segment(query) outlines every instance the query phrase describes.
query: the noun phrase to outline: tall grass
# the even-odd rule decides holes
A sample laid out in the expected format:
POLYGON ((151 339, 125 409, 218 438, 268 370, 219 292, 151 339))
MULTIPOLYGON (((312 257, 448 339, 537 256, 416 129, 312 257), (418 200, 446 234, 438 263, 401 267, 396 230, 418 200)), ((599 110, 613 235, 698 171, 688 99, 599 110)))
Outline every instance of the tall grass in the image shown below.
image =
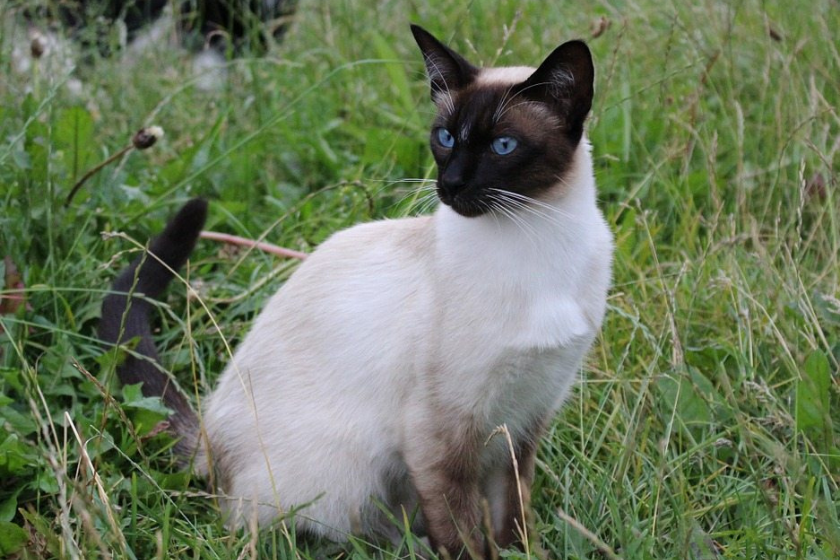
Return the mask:
MULTIPOLYGON (((587 38, 596 57, 597 93, 590 125, 601 204, 617 236, 614 286, 607 320, 575 392, 540 448, 534 504, 541 546, 549 558, 699 559, 835 559, 840 557, 840 424, 838 420, 840 341, 840 114, 839 4, 834 0, 815 0, 806 5, 769 1, 543 3, 536 0, 329 2, 302 1, 289 34, 266 58, 233 60, 218 91, 200 91, 190 76, 189 56, 166 44, 133 60, 85 53, 71 77, 38 62, 25 73, 12 71, 12 49, 28 50, 19 1, 0 4, 4 22, 0 63, 0 253, 5 279, 0 290, 0 553, 20 557, 366 558, 414 555, 423 545, 409 538, 401 548, 361 542, 338 545, 299 538, 288 524, 261 532, 228 532, 207 487, 173 465, 170 438, 155 428, 163 416, 160 405, 114 383, 113 358, 98 345, 95 332, 99 303, 114 274, 187 198, 200 195, 212 200, 209 228, 309 251, 333 232, 360 221, 415 214, 423 206, 412 179, 434 176, 426 141, 432 107, 408 23, 418 21, 479 64, 535 64, 566 38, 587 38), (139 127, 154 123, 167 130, 163 141, 147 151, 130 153, 89 181, 67 208, 62 203, 84 171, 123 147, 139 127), (68 88, 67 77, 81 80, 81 95, 68 88)), ((187 273, 202 301, 178 284, 160 309, 162 359, 198 403, 228 359, 225 343, 236 344, 265 300, 295 267, 260 252, 233 250, 202 242, 187 273)))

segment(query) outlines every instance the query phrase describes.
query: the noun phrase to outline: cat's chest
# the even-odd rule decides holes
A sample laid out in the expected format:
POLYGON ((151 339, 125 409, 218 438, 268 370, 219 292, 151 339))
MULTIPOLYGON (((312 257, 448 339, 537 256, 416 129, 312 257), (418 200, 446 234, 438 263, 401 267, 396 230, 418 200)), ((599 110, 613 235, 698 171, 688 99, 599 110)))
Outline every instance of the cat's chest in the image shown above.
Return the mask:
POLYGON ((527 424, 531 415, 540 415, 556 408, 571 382, 582 355, 594 336, 595 326, 587 318, 584 308, 562 281, 552 282, 552 277, 516 278, 509 275, 503 282, 497 270, 494 282, 489 272, 479 281, 452 282, 442 289, 441 305, 446 306, 436 330, 437 348, 432 359, 445 370, 442 392, 478 412, 492 423, 505 423, 518 428, 527 424))
POLYGON ((435 304, 444 317, 442 328, 450 332, 494 340, 497 344, 524 350, 557 348, 596 330, 597 317, 588 298, 587 273, 593 262, 591 238, 583 231, 568 232, 550 222, 530 223, 527 236, 516 223, 492 221, 465 221, 443 208, 436 216, 435 304))
POLYGON ((564 347, 594 332, 597 327, 582 296, 581 279, 576 277, 575 270, 553 266, 549 263, 525 264, 489 259, 483 262, 474 261, 453 268, 437 288, 436 307, 441 310, 440 330, 448 335, 442 340, 455 347, 467 350, 475 346, 476 351, 492 354, 494 349, 519 354, 564 347))
POLYGON ((497 426, 506 425, 516 440, 534 430, 534 421, 542 419, 560 407, 577 375, 580 359, 588 344, 588 339, 566 347, 556 347, 548 349, 534 349, 526 351, 510 349, 499 356, 496 363, 488 370, 483 389, 483 399, 476 408, 486 420, 485 430, 491 430, 497 426))
POLYGON ((553 231, 539 242, 517 238, 518 231, 501 231, 492 223, 479 235, 471 237, 472 230, 455 232, 442 223, 442 235, 460 241, 445 247, 439 246, 434 305, 440 316, 435 329, 437 343, 433 358, 446 372, 440 379, 440 394, 452 396, 452 403, 464 404, 491 424, 505 423, 514 431, 527 430, 528 424, 559 406, 576 374, 582 357, 594 337, 600 318, 598 309, 588 296, 587 271, 592 260, 585 241, 579 235, 576 245, 567 244, 553 231))

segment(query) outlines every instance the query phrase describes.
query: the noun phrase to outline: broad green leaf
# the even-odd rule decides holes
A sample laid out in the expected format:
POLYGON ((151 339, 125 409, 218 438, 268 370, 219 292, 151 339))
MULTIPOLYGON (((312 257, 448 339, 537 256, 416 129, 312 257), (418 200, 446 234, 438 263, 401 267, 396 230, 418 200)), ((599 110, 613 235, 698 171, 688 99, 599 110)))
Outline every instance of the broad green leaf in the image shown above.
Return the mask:
POLYGON ((123 387, 123 406, 128 408, 141 409, 157 413, 164 416, 168 415, 171 411, 165 406, 159 397, 147 397, 142 395, 141 387, 142 383, 131 385, 127 385, 123 387))
POLYGON ((129 411, 131 419, 135 426, 137 433, 142 436, 152 431, 157 424, 168 417, 171 412, 163 403, 159 397, 146 397, 142 395, 141 388, 142 383, 141 384, 129 385, 123 387, 123 398, 124 396, 123 408, 129 411))
POLYGON ((7 556, 19 551, 25 546, 29 539, 27 531, 16 524, 4 521, 0 521, 0 556, 7 556))
POLYGON ((26 436, 37 430, 38 426, 31 414, 21 412, 10 406, 0 406, 0 425, 7 422, 16 432, 26 436))
POLYGON ((675 418, 681 427, 695 437, 699 436, 698 430, 705 428, 716 419, 715 408, 722 403, 722 399, 709 379, 693 367, 686 370, 677 372, 672 376, 664 377, 658 385, 663 397, 661 403, 665 417, 670 417, 675 410, 675 418))
POLYGON ((817 349, 810 354, 800 372, 800 377, 796 384, 796 396, 795 419, 797 429, 805 432, 811 437, 822 441, 827 444, 831 442, 832 428, 830 413, 830 393, 831 379, 829 362, 827 356, 817 349))
POLYGON ((0 522, 11 522, 17 510, 17 497, 21 490, 19 487, 11 496, 0 504, 0 522))
POLYGON ((15 475, 22 473, 30 467, 32 459, 30 449, 25 443, 21 442, 17 434, 10 434, 0 445, 0 476, 15 475))
POLYGON ((74 179, 84 173, 87 166, 93 162, 93 156, 96 152, 96 143, 93 136, 93 119, 87 110, 81 107, 71 107, 61 111, 55 124, 54 133, 55 144, 60 149, 66 150, 68 167, 74 179))

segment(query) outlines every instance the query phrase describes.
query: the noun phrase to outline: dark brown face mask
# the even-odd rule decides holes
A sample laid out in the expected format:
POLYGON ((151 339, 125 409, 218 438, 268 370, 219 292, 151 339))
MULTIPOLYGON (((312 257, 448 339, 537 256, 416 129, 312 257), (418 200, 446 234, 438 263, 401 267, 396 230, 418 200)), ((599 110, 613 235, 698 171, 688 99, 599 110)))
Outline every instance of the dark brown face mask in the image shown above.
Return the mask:
POLYGON ((583 125, 592 103, 594 72, 590 50, 582 41, 570 41, 555 49, 527 79, 517 82, 481 79, 481 70, 421 28, 412 25, 412 30, 423 55, 431 86, 431 97, 438 107, 438 114, 431 129, 430 144, 438 169, 438 194, 442 202, 465 217, 479 216, 509 202, 509 195, 537 199, 561 182, 583 133, 583 125))

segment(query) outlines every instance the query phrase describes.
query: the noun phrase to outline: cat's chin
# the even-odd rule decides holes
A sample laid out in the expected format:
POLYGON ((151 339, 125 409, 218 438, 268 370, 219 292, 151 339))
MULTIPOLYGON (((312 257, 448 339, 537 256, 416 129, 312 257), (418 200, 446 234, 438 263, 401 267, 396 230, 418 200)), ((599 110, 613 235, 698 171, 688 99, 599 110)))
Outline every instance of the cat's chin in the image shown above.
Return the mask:
POLYGON ((439 189, 438 192, 438 197, 442 204, 450 207, 455 212, 463 217, 472 218, 478 217, 491 212, 490 206, 480 200, 464 200, 462 197, 449 195, 439 189))
POLYGON ((486 214, 490 212, 490 208, 480 203, 470 201, 468 202, 459 202, 457 199, 452 201, 446 201, 442 200, 442 202, 448 206, 459 215, 468 218, 475 218, 486 214))

